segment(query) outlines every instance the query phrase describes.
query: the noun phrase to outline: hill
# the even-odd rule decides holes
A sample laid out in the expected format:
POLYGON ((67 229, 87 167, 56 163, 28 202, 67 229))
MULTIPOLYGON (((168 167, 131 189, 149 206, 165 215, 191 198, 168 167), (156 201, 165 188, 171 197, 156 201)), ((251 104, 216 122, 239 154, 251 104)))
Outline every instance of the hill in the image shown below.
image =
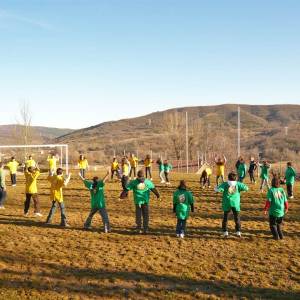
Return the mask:
MULTIPOLYGON (((36 143, 40 144, 47 143, 62 135, 68 134, 74 130, 70 129, 65 129, 46 127, 36 126, 32 126, 31 128, 29 137, 30 143, 36 143)), ((22 143, 20 138, 22 129, 22 126, 13 124, 11 125, 0 125, 0 139, 2 145, 7 144, 20 144, 22 143)))
MULTIPOLYGON (((141 157, 152 150, 153 157, 160 155, 174 159, 184 158, 185 148, 185 112, 188 112, 190 157, 195 160, 198 154, 211 158, 216 153, 224 153, 228 156, 236 157, 237 139, 237 105, 227 104, 216 106, 185 107, 156 112, 140 117, 109 122, 101 123, 97 125, 68 133, 55 139, 56 142, 68 143, 77 157, 78 153, 86 153, 93 161, 102 161, 109 158, 115 153, 120 155, 124 152, 138 152, 141 157)), ((266 158, 279 160, 282 156, 292 160, 300 150, 300 105, 241 105, 241 145, 242 153, 246 154, 260 155, 266 158)))

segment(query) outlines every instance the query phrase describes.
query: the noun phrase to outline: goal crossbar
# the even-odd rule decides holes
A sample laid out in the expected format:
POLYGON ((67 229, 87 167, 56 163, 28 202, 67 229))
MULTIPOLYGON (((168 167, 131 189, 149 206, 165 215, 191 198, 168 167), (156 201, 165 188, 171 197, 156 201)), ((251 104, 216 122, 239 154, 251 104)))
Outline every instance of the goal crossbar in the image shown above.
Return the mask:
POLYGON ((62 149, 65 148, 65 158, 66 172, 68 175, 69 171, 69 157, 68 144, 46 144, 41 145, 0 145, 0 149, 17 148, 60 148, 61 150, 61 165, 62 163, 62 156, 63 152, 62 149))

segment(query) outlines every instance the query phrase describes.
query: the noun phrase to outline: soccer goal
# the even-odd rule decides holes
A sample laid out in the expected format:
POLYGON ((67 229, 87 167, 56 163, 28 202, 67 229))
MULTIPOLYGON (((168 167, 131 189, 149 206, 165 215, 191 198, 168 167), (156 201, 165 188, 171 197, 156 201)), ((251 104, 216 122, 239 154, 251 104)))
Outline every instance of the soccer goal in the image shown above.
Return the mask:
MULTIPOLYGON (((0 145, 0 159, 4 156, 2 152, 5 149, 10 151, 14 151, 22 149, 28 150, 35 149, 39 151, 39 156, 44 156, 44 149, 50 149, 51 153, 52 153, 59 156, 60 167, 62 168, 64 164, 67 175, 69 172, 69 152, 68 145, 66 144, 50 144, 44 145, 46 144, 42 145, 0 145)), ((45 158, 45 162, 46 160, 48 158, 45 158)))

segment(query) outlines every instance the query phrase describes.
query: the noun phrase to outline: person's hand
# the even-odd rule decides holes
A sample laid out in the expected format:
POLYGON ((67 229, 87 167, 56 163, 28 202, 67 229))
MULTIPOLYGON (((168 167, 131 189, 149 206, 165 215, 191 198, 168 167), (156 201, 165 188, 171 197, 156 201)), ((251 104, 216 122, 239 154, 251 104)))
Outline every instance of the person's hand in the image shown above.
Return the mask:
POLYGON ((267 213, 267 210, 264 210, 264 214, 266 217, 267 213))

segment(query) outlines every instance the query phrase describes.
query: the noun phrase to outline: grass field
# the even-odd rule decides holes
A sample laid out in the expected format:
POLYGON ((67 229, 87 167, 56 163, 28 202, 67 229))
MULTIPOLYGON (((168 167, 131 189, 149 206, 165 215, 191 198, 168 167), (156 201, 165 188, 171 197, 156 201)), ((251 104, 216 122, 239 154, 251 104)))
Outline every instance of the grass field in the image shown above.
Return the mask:
MULTIPOLYGON (((300 200, 299 183, 296 188, 296 198, 290 201, 290 209, 284 224, 285 240, 277 242, 271 239, 267 220, 262 211, 266 195, 258 193, 258 185, 250 187, 250 191, 242 195, 242 239, 232 236, 224 240, 220 234, 220 229, 222 214, 220 207, 221 195, 216 195, 212 189, 200 190, 198 182, 198 176, 173 174, 173 186, 167 187, 157 185, 162 197, 160 202, 152 196, 150 212, 150 232, 147 236, 134 234, 134 207, 132 197, 122 201, 117 200, 120 190, 120 183, 110 183, 106 185, 107 206, 113 231, 107 235, 99 230, 102 226, 99 215, 95 216, 92 232, 83 230, 83 223, 89 211, 89 194, 79 179, 73 178, 65 191, 66 210, 70 228, 63 229, 56 225, 61 221, 58 210, 54 219, 53 226, 45 226, 44 222, 51 204, 49 197, 49 185, 44 174, 39 181, 39 193, 44 217, 37 219, 33 217, 33 208, 30 217, 23 217, 24 182, 21 176, 17 188, 8 187, 8 197, 5 210, 0 211, 0 299, 204 299, 232 298, 237 299, 300 299, 300 200), (188 221, 188 231, 185 239, 175 238, 175 218, 172 212, 171 195, 178 180, 185 177, 194 194, 197 208, 188 221)), ((231 233, 235 232, 232 217, 229 223, 231 233)))

